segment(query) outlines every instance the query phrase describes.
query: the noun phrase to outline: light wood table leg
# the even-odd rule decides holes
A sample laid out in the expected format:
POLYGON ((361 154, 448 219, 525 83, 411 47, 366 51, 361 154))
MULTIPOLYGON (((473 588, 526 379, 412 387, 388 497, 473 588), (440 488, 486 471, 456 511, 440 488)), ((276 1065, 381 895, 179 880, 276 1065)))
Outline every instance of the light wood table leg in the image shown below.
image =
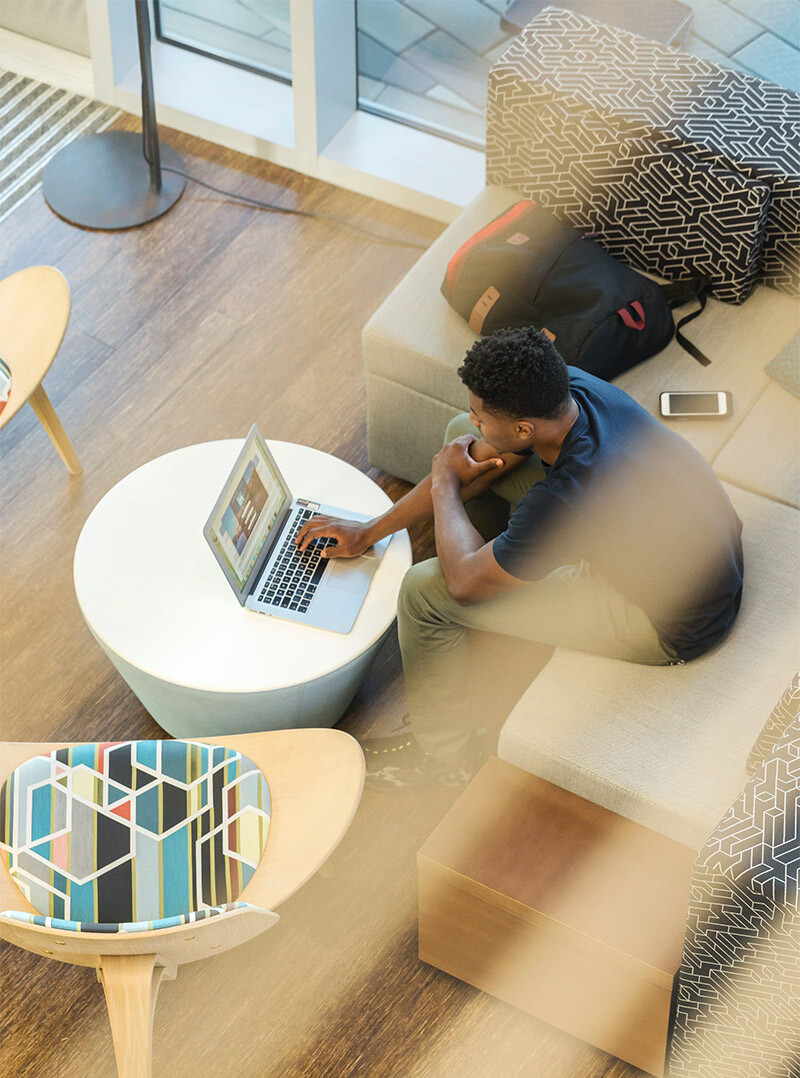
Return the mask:
POLYGON ((152 1078, 152 1030, 157 993, 165 968, 155 966, 156 955, 103 956, 99 976, 104 989, 109 1015, 119 1078, 152 1078))
POLYGON ((33 391, 29 399, 31 406, 71 474, 76 475, 82 473, 82 467, 65 431, 42 385, 40 383, 33 391))

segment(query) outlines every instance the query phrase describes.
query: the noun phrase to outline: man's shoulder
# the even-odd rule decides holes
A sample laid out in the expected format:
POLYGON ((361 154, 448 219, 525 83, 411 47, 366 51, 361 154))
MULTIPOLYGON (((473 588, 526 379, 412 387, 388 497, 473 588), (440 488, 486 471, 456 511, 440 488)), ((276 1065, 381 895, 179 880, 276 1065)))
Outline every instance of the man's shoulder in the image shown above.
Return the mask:
POLYGON ((591 389, 596 387, 599 392, 612 384, 576 366, 567 366, 567 370, 569 375, 570 383, 575 383, 591 389))
POLYGON ((628 401, 637 404, 630 395, 619 387, 597 376, 591 374, 577 367, 568 366, 567 370, 569 375, 571 388, 576 388, 584 393, 589 398, 599 398, 605 400, 616 400, 620 402, 628 401))
POLYGON ((596 405, 598 412, 598 419, 602 421, 603 413, 613 413, 616 421, 626 425, 625 420, 637 428, 641 425, 664 429, 659 420, 622 388, 575 367, 568 367, 571 393, 580 405, 596 405))
POLYGON ((571 387, 578 402, 593 419, 586 425, 582 451, 592 457, 592 464, 607 463, 613 467, 623 455, 631 455, 656 473, 658 462, 671 468, 678 467, 696 473, 714 474, 709 464, 684 436, 663 422, 621 388, 577 368, 568 366, 571 387))

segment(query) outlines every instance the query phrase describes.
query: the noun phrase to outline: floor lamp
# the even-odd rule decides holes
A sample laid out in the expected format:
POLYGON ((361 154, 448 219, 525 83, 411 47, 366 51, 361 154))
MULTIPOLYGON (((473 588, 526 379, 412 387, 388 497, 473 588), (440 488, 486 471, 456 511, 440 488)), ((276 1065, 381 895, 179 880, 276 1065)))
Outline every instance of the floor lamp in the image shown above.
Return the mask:
POLYGON ((86 135, 69 144, 53 157, 44 170, 42 184, 45 200, 56 214, 69 222, 82 227, 103 230, 116 230, 140 226, 166 213, 182 195, 186 182, 185 178, 172 172, 162 172, 161 163, 173 168, 182 168, 181 158, 167 146, 160 146, 158 141, 150 48, 151 36, 148 0, 134 0, 136 13, 142 84, 142 133, 113 131, 86 135))

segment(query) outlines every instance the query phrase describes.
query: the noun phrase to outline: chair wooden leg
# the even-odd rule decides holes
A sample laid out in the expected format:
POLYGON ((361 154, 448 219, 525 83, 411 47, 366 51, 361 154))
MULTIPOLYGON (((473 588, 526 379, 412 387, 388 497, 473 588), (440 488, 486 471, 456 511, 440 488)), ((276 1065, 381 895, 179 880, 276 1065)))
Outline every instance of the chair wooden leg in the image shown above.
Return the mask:
POLYGON ((68 469, 73 475, 82 474, 82 467, 65 431, 41 383, 36 388, 28 399, 34 411, 68 469))
POLYGON ((102 957, 99 977, 104 989, 110 1021, 119 1078, 152 1078, 152 1032, 156 998, 161 979, 165 972, 164 967, 155 967, 156 955, 118 955, 102 957))

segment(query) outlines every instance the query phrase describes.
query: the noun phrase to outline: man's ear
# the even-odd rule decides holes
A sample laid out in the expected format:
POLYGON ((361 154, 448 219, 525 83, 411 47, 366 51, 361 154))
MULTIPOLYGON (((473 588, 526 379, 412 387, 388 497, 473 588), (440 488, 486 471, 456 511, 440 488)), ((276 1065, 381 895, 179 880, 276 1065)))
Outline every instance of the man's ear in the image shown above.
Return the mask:
POLYGON ((520 439, 526 441, 530 440, 533 436, 535 432, 535 425, 527 420, 518 420, 515 427, 515 432, 520 439))

